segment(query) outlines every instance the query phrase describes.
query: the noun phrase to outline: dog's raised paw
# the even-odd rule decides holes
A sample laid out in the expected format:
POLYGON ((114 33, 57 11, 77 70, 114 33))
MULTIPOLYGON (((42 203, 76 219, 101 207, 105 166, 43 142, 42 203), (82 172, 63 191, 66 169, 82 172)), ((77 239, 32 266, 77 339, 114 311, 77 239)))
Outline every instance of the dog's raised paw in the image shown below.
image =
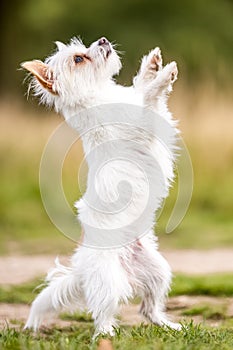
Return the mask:
POLYGON ((150 69, 155 70, 157 72, 162 69, 162 58, 161 51, 159 47, 156 47, 155 49, 151 51, 148 58, 149 58, 150 69))
POLYGON ((161 73, 163 77, 164 81, 166 81, 167 84, 173 84, 177 79, 178 74, 178 70, 177 65, 175 61, 172 62, 166 65, 163 69, 161 73))
POLYGON ((169 68, 170 74, 170 79, 172 83, 176 80, 177 80, 178 72, 177 63, 174 61, 172 62, 168 65, 170 69, 169 68))
POLYGON ((178 71, 177 65, 176 62, 172 62, 172 66, 173 68, 171 74, 171 81, 173 82, 177 79, 178 71))

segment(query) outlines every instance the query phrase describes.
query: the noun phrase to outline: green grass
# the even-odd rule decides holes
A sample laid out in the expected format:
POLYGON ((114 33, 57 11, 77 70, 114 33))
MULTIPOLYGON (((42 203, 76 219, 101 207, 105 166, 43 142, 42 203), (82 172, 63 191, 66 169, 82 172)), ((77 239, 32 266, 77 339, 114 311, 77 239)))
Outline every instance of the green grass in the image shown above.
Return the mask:
POLYGON ((182 315, 187 316, 192 316, 201 315, 204 319, 211 320, 223 320, 227 318, 226 313, 226 305, 222 304, 218 305, 209 304, 205 303, 202 303, 187 309, 182 312, 182 315))
MULTIPOLYGON (((194 326, 191 322, 179 332, 172 330, 167 330, 151 325, 142 325, 134 327, 123 327, 117 331, 116 335, 112 340, 114 350, 130 350, 134 349, 141 350, 205 350, 232 350, 233 344, 233 330, 225 328, 210 329, 199 326, 194 326)), ((97 349, 98 341, 94 342, 91 339, 93 328, 85 324, 80 327, 56 328, 52 330, 45 330, 35 336, 28 332, 17 331, 13 329, 6 329, 0 333, 0 348, 6 350, 67 350, 77 350, 97 349)))
POLYGON ((83 312, 76 312, 74 313, 64 313, 60 314, 60 318, 63 320, 69 321, 86 322, 92 322, 92 318, 90 314, 83 312))
POLYGON ((39 292, 41 289, 43 281, 42 279, 36 279, 34 280, 20 285, 10 286, 0 286, 0 302, 5 303, 18 304, 16 303, 28 304, 32 302, 35 297, 39 292))
POLYGON ((233 296, 233 273, 225 273, 223 274, 212 274, 201 276, 192 276, 178 275, 174 277, 170 296, 180 295, 185 295, 183 294, 192 295, 198 295, 221 296, 233 296))
MULTIPOLYGON (((210 328, 205 325, 194 325, 192 322, 184 327, 181 332, 162 329, 153 325, 141 325, 133 327, 127 326, 123 326, 116 331, 116 335, 112 340, 114 350, 130 350, 134 349, 141 350, 212 350, 232 350, 233 346, 233 322, 226 313, 225 301, 218 305, 207 303, 198 303, 191 307, 179 310, 183 316, 194 317, 200 315, 206 320, 214 321, 219 320, 223 321, 218 328, 210 328)), ((30 332, 22 332, 21 324, 16 320, 11 320, 11 324, 15 325, 15 329, 6 327, 0 334, 0 349, 7 350, 75 350, 84 350, 91 349, 96 350, 98 346, 98 342, 92 342, 92 336, 94 331, 94 327, 90 315, 83 313, 78 313, 70 314, 64 313, 59 316, 63 320, 79 322, 67 327, 43 328, 37 335, 30 332)), ((190 295, 233 296, 233 274, 215 274, 208 276, 190 276, 178 275, 174 279, 171 296, 183 294, 190 295)), ((0 302, 11 303, 30 303, 38 292, 35 287, 41 283, 43 279, 39 278, 30 282, 17 286, 5 286, 0 288, 0 302)))

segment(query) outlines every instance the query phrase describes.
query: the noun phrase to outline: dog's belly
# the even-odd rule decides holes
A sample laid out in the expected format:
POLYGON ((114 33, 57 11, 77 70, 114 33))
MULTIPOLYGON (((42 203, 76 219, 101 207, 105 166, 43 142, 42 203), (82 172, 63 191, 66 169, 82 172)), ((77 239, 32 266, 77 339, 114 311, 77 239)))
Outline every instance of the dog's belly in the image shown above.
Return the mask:
POLYGON ((88 178, 88 184, 86 192, 82 198, 75 205, 78 210, 78 217, 81 222, 85 232, 93 243, 97 237, 102 235, 101 242, 107 244, 109 235, 111 238, 111 242, 114 246, 132 241, 145 234, 153 228, 154 224, 156 210, 160 207, 162 200, 167 196, 168 184, 168 173, 167 168, 172 168, 170 162, 159 163, 157 157, 160 152, 156 155, 150 155, 148 149, 141 148, 138 150, 130 150, 130 157, 112 157, 109 155, 108 161, 99 162, 95 160, 102 157, 93 158, 90 163, 88 178))
MULTIPOLYGON (((105 126, 100 125, 86 134, 82 139, 89 169, 87 185, 87 189, 84 195, 75 205, 78 210, 78 217, 84 229, 86 235, 89 234, 92 242, 102 235, 101 244, 107 241, 108 236, 113 237, 114 245, 129 243, 152 229, 154 225, 156 210, 161 206, 163 199, 168 195, 169 181, 173 177, 172 159, 167 148, 164 144, 163 139, 167 140, 167 134, 160 138, 156 137, 156 133, 160 131, 159 126, 156 132, 151 132, 149 128, 141 128, 138 120, 135 127, 128 127, 124 124, 105 126)), ((149 115, 147 122, 153 131, 154 115, 149 115)))

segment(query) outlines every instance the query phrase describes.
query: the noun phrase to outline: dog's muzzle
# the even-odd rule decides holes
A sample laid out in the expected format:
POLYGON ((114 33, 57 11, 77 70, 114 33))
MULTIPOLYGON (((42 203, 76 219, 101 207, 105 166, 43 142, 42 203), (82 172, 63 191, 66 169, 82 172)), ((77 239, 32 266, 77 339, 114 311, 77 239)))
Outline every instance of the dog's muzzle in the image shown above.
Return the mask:
POLYGON ((104 37, 103 36, 100 40, 99 38, 98 45, 99 46, 105 51, 103 51, 105 54, 105 56, 107 59, 110 54, 111 54, 112 50, 111 45, 108 40, 104 37))

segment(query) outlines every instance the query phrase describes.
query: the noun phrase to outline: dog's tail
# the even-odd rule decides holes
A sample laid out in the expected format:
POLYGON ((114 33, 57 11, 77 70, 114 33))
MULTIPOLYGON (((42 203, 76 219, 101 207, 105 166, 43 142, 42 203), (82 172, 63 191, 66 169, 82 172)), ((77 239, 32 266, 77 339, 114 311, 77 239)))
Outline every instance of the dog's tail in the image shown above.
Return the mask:
POLYGON ((72 308, 80 308, 83 306, 82 301, 82 295, 78 276, 74 272, 72 268, 66 267, 59 263, 58 259, 55 260, 56 267, 49 272, 47 276, 46 281, 48 284, 40 293, 36 298, 32 304, 29 317, 24 328, 32 328, 36 331, 47 314, 55 314, 63 310, 67 310, 72 308))

